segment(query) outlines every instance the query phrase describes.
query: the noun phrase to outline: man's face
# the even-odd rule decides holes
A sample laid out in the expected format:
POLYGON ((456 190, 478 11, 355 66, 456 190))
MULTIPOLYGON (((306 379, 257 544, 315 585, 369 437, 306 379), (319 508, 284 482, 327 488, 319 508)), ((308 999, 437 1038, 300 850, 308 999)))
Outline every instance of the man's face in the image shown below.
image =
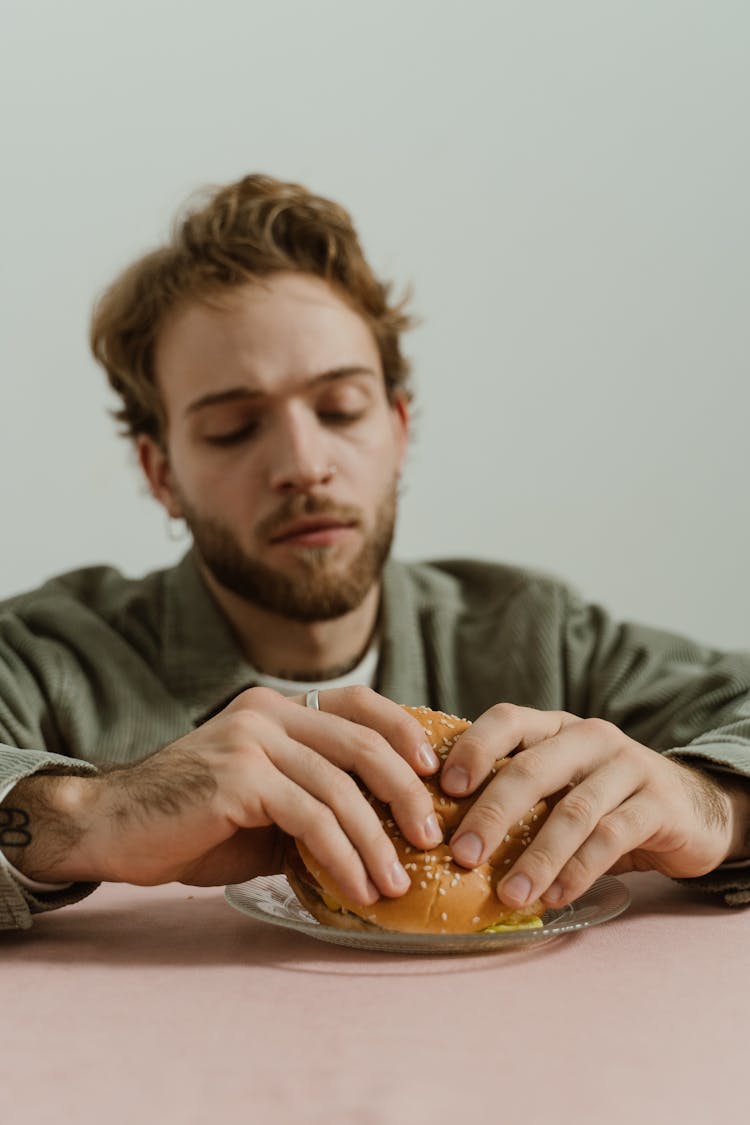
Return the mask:
POLYGON ((359 605, 378 577, 390 547, 395 521, 397 481, 407 446, 406 406, 388 403, 378 350, 368 325, 326 282, 308 274, 275 274, 264 283, 231 290, 210 306, 194 304, 178 312, 162 331, 156 351, 157 377, 166 412, 165 455, 147 438, 140 439, 140 456, 153 490, 172 515, 185 517, 203 564, 221 585, 263 609, 297 620, 310 621, 339 617, 359 605))

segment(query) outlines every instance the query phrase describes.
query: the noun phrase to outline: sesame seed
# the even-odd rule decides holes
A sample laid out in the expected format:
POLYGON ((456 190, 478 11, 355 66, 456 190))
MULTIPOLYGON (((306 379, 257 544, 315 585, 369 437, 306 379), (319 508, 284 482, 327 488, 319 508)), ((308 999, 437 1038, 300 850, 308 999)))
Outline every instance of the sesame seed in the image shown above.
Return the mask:
POLYGON ((446 894, 446 889, 442 887, 440 887, 438 891, 439 894, 444 895, 446 894))
POLYGON ((472 920, 472 924, 477 924, 481 921, 479 916, 475 916, 472 920))
POLYGON ((427 887, 427 883, 424 881, 420 881, 420 886, 422 889, 426 889, 427 887))
POLYGON ((506 842, 506 843, 511 841, 511 837, 509 834, 506 834, 505 838, 504 836, 504 842, 506 842))
POLYGON ((441 915, 441 920, 446 923, 448 917, 446 912, 442 912, 441 915))

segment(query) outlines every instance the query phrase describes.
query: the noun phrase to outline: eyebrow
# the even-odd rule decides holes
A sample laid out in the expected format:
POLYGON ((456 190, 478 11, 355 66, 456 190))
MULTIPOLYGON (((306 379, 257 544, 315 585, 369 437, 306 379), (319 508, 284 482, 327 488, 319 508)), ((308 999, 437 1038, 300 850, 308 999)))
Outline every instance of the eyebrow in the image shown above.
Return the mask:
MULTIPOLYGON (((185 414, 191 414, 206 407, 242 399, 260 399, 266 397, 265 392, 244 385, 240 385, 204 395, 189 404, 185 410, 185 414)), ((377 378, 377 373, 373 369, 359 365, 346 365, 329 370, 314 376, 304 382, 305 387, 311 387, 317 384, 331 382, 359 375, 364 375, 377 378)))

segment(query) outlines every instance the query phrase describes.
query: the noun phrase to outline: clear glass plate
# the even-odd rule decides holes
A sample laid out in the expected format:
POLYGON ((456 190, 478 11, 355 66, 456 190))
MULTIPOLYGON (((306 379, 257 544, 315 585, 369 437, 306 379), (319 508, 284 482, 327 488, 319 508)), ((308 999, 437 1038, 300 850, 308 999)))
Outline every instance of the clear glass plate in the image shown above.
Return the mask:
POLYGON ((550 909, 542 916, 543 926, 537 929, 503 933, 439 934, 398 933, 389 931, 353 932, 322 925, 309 914, 297 899, 283 874, 256 878, 249 882, 227 886, 224 891, 227 902, 238 911, 255 919, 305 934, 317 940, 358 949, 402 953, 419 953, 434 954, 495 952, 523 947, 532 949, 562 935, 610 920, 623 912, 631 902, 628 888, 614 876, 602 876, 575 902, 558 909, 550 909))

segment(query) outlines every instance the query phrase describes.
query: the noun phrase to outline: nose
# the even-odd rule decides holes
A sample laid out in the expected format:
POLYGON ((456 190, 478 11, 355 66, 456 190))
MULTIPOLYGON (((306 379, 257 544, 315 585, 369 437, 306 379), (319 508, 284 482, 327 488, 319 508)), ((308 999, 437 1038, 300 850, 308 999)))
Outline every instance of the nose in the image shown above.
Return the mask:
POLYGON ((308 491, 330 482, 336 471, 330 455, 329 444, 317 418, 311 418, 300 412, 291 412, 279 422, 273 437, 271 466, 269 478, 271 487, 276 491, 286 493, 308 491))

